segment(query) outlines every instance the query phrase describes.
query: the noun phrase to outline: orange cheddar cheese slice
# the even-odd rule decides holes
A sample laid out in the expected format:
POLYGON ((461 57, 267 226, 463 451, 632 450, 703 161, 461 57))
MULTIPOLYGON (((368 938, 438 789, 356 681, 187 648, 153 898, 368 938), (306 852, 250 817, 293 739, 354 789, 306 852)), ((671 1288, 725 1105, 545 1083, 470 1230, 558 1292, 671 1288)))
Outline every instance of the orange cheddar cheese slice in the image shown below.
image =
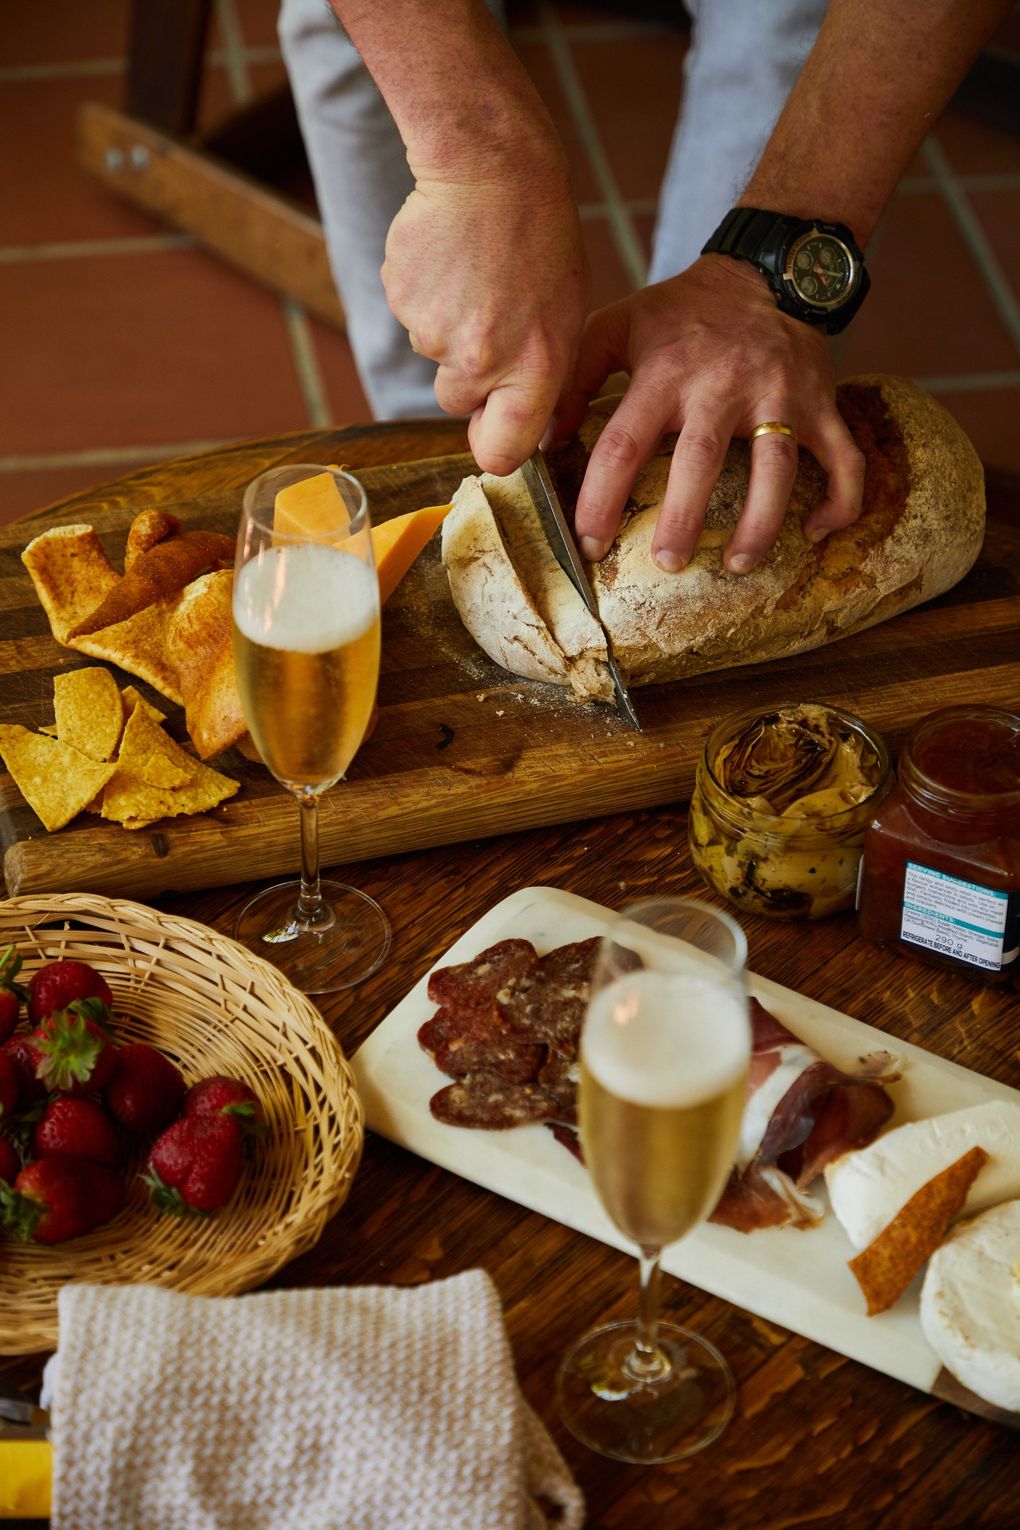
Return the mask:
POLYGON ((372 539, 380 591, 380 602, 384 603, 422 551, 451 508, 449 504, 421 508, 373 526, 372 539))
POLYGON ((324 471, 278 491, 275 498, 274 533, 286 535, 322 535, 345 528, 349 523, 349 513, 331 472, 324 471))

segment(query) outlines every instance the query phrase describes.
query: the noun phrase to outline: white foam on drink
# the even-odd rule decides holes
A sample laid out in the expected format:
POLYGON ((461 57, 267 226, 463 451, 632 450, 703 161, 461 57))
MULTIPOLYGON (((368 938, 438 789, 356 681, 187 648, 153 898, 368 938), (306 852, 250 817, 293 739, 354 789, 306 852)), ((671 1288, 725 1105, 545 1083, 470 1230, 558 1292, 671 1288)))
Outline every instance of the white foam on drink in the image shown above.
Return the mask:
POLYGON ((597 993, 588 1010, 581 1038, 581 1055, 586 1068, 601 1085, 615 1095, 639 1105, 668 1108, 691 1106, 720 1095, 746 1070, 751 1042, 746 1002, 742 994, 698 973, 680 976, 639 969, 597 993))
POLYGON ((354 641, 370 628, 378 612, 378 586, 375 570, 354 555, 327 545, 297 544, 270 548, 245 563, 234 577, 233 618, 242 634, 255 644, 293 652, 316 653, 332 651, 354 641))

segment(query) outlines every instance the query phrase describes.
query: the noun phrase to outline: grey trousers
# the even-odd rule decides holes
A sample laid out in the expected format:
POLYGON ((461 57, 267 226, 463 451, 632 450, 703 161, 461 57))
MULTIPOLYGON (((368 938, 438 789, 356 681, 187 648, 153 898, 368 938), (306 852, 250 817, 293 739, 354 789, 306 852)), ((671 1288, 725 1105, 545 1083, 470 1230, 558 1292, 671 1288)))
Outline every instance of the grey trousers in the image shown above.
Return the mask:
MULTIPOLYGON (((400 137, 381 96, 325 0, 281 0, 279 36, 314 181, 334 278, 346 311, 349 337, 361 380, 376 419, 389 419, 440 414, 433 392, 434 365, 411 351, 406 332, 389 312, 379 275, 389 225, 413 185, 400 137)), ((704 242, 744 186, 812 46, 826 8, 826 0, 684 0, 693 20, 692 41, 685 60, 683 100, 660 198, 649 279, 656 282, 682 270, 696 258, 704 242)), ((495 15, 501 13, 501 0, 487 0, 495 15)))

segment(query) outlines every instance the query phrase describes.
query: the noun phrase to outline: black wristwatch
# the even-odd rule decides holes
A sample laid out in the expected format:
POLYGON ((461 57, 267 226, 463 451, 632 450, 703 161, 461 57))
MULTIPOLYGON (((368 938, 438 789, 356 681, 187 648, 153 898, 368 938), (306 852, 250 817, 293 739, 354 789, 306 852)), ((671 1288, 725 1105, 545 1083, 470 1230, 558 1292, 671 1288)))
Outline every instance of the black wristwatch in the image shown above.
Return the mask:
POLYGON ((736 207, 727 214, 703 248, 702 254, 721 253, 750 262, 765 276, 782 311, 834 334, 845 328, 862 303, 870 285, 863 255, 848 227, 747 207, 736 207))

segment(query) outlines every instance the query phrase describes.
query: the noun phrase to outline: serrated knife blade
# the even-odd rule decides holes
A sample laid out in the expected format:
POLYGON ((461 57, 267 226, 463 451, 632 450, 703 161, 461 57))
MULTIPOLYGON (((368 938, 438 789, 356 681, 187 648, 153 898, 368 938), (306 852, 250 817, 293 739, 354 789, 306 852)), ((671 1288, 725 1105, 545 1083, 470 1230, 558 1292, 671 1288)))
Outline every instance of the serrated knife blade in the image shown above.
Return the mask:
POLYGON ((613 684, 618 714, 634 729, 641 731, 641 726, 612 650, 609 638, 602 623, 594 596, 542 452, 537 450, 522 466, 521 473, 550 546, 558 562, 584 601, 587 608, 603 632, 608 656, 607 667, 613 684))

